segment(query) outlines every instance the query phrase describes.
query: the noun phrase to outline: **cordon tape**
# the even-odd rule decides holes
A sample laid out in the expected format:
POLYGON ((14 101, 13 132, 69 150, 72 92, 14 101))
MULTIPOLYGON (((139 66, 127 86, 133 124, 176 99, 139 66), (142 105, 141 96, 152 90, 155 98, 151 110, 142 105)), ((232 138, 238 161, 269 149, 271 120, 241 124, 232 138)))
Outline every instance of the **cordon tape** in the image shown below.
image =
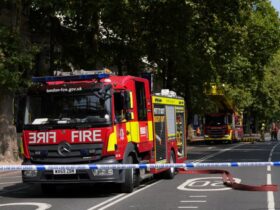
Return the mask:
POLYGON ((202 168, 217 167, 221 168, 230 167, 253 167, 276 166, 280 166, 280 160, 275 162, 232 162, 210 163, 179 163, 157 164, 90 164, 68 165, 0 165, 0 171, 16 171, 33 170, 42 171, 46 170, 69 169, 84 170, 88 169, 92 170, 101 169, 152 169, 177 168, 180 174, 223 174, 223 181, 225 185, 234 189, 240 190, 253 191, 278 191, 278 185, 268 185, 254 186, 241 184, 235 182, 233 177, 228 171, 224 170, 211 169, 203 170, 193 170, 193 168, 202 168), (192 170, 189 169, 192 168, 192 170))
POLYGON ((0 171, 27 170, 36 170, 41 171, 45 170, 64 169, 74 169, 78 170, 93 169, 132 169, 130 168, 139 169, 151 169, 156 168, 154 169, 171 168, 198 168, 221 167, 253 167, 276 166, 280 166, 280 160, 275 162, 232 162, 210 163, 179 163, 157 164, 86 164, 64 165, 0 165, 0 171))

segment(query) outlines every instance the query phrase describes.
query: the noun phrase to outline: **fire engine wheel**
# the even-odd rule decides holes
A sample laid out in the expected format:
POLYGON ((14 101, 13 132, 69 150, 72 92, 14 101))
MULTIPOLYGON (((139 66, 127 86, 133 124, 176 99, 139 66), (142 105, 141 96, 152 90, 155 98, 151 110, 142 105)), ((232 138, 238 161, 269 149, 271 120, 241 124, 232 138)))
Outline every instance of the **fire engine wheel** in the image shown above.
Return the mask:
MULTIPOLYGON (((176 172, 174 167, 169 168, 167 171, 164 172, 164 177, 167 179, 173 179, 175 175, 176 172)), ((171 151, 170 158, 170 163, 174 163, 176 162, 175 157, 175 155, 173 151, 171 151)))
MULTIPOLYGON (((137 187, 138 187, 140 183, 140 179, 139 174, 136 169, 125 169, 124 172, 125 182, 120 185, 120 189, 122 193, 131 193, 133 190, 134 186, 137 187)), ((133 158, 132 156, 128 156, 126 163, 127 164, 133 164, 133 158)))

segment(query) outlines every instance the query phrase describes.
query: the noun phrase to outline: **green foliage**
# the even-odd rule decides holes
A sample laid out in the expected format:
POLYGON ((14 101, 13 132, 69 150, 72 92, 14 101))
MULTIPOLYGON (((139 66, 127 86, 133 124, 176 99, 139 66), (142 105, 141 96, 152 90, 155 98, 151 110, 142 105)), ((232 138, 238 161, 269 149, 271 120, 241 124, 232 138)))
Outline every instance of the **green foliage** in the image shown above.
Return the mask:
POLYGON ((184 74, 188 71, 185 66, 189 60, 188 49, 190 42, 191 27, 190 26, 192 13, 191 8, 184 0, 173 0, 171 1, 148 1, 145 5, 145 24, 143 38, 143 42, 145 45, 145 51, 149 61, 155 64, 159 67, 155 73, 161 78, 163 87, 166 87, 172 89, 180 83, 180 73, 184 74))
MULTIPOLYGON (((278 85, 274 84, 275 80, 270 72, 272 67, 268 64, 271 60, 271 56, 279 49, 280 25, 278 14, 268 0, 159 0, 155 1, 145 0, 87 0, 83 1, 77 0, 31 0, 29 5, 30 15, 30 27, 33 35, 41 38, 41 47, 48 49, 50 69, 37 69, 38 74, 51 74, 53 70, 69 68, 70 65, 76 68, 91 69, 103 67, 114 67, 121 74, 137 75, 142 71, 149 70, 155 74, 156 82, 160 87, 173 89, 186 98, 190 113, 203 113, 214 108, 203 92, 204 82, 214 82, 218 84, 226 84, 227 93, 241 110, 251 110, 265 117, 272 117, 279 112, 279 99, 276 95, 278 85), (271 113, 270 109, 276 110, 271 113)), ((0 35, 1 39, 0 83, 12 87, 19 83, 21 75, 25 75, 31 70, 33 57, 31 44, 24 45, 16 34, 8 35, 9 31, 1 30, 0 35)))
MULTIPOLYGON (((189 48, 191 57, 190 62, 194 61, 196 65, 193 65, 192 71, 189 71, 191 79, 186 78, 183 72, 181 79, 182 84, 184 80, 186 85, 191 81, 191 88, 197 91, 193 96, 197 102, 194 109, 200 104, 202 106, 207 106, 207 101, 201 93, 204 82, 214 82, 218 84, 225 83, 228 97, 232 98, 237 107, 243 111, 252 111, 260 117, 264 117, 268 118, 273 116, 271 109, 275 110, 276 107, 269 106, 266 99, 268 92, 262 84, 267 78, 264 67, 269 61, 271 56, 279 49, 280 27, 279 17, 268 1, 246 1, 242 0, 218 1, 204 0, 206 1, 192 0, 194 12, 192 37, 194 41, 190 44, 197 47, 189 48)), ((273 100, 275 105, 278 98, 273 95, 273 100)))
POLYGON ((24 45, 18 34, 3 26, 0 26, 0 87, 6 89, 14 90, 19 87, 19 84, 23 82, 22 77, 25 75, 32 69, 33 59, 35 48, 28 46, 24 45))
POLYGON ((101 13, 101 17, 102 23, 100 26, 101 39, 100 40, 100 50, 103 55, 103 61, 107 62, 107 66, 117 66, 119 75, 126 73, 132 75, 137 75, 139 72, 142 66, 141 58, 144 56, 143 47, 144 43, 143 42, 142 37, 145 32, 143 27, 144 27, 144 9, 142 4, 138 1, 134 1, 114 0, 116 1, 104 0, 102 6, 101 13))
POLYGON ((278 51, 272 58, 270 62, 265 68, 264 79, 260 85, 259 91, 258 93, 260 97, 258 98, 259 100, 257 104, 256 102, 256 107, 261 111, 265 119, 275 119, 273 120, 279 119, 280 115, 280 85, 279 81, 280 71, 280 52, 278 49, 278 51))
MULTIPOLYGON (((270 66, 274 64, 269 64, 270 61, 275 62, 271 57, 273 56, 275 52, 279 49, 280 25, 279 17, 275 10, 268 1, 255 1, 252 8, 251 14, 246 24, 247 30, 247 35, 245 36, 246 44, 241 49, 242 54, 238 55, 238 60, 245 61, 236 66, 242 71, 234 71, 238 73, 239 77, 235 78, 235 83, 230 82, 232 88, 231 92, 234 94, 239 89, 245 91, 240 93, 240 97, 233 97, 239 106, 248 111, 250 110, 254 112, 259 118, 268 120, 274 118, 277 113, 279 113, 279 98, 277 94, 278 88, 277 79, 272 77, 270 66), (268 65, 267 69, 264 65, 268 65)), ((273 72, 277 72, 276 67, 273 72)))

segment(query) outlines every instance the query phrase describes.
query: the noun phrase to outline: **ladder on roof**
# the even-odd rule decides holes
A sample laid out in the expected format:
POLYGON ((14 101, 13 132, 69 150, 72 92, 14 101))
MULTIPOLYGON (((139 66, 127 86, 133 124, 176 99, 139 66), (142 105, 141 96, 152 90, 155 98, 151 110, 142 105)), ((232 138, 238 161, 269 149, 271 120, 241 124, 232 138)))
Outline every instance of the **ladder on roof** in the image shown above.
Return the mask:
POLYGON ((230 112, 235 112, 236 108, 232 101, 232 100, 226 97, 225 92, 224 85, 218 85, 215 83, 211 83, 206 85, 205 84, 204 92, 208 97, 216 103, 219 109, 220 110, 230 112))

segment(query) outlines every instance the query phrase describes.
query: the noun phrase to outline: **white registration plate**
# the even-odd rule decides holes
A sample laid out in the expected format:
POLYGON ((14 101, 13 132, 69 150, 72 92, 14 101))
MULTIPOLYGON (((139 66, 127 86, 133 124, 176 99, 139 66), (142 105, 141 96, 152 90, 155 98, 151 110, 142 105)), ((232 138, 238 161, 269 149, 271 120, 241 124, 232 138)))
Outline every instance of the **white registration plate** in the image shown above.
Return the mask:
POLYGON ((54 169, 53 172, 53 174, 57 175, 72 174, 76 174, 76 169, 54 169))

